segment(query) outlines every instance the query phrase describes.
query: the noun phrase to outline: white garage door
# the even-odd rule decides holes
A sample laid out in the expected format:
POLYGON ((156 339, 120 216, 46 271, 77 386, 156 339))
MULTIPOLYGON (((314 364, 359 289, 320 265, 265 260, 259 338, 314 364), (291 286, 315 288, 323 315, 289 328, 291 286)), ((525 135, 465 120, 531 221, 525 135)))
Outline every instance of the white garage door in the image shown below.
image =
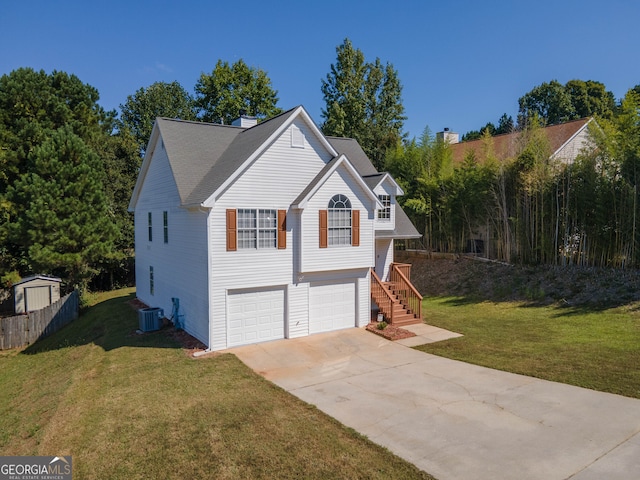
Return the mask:
POLYGON ((283 288, 271 289, 232 291, 228 293, 229 331, 228 347, 284 338, 285 311, 284 304, 285 297, 283 288))
POLYGON ((349 281, 333 282, 323 282, 311 283, 309 292, 310 302, 310 333, 326 332, 355 326, 356 312, 356 285, 354 280, 349 281))

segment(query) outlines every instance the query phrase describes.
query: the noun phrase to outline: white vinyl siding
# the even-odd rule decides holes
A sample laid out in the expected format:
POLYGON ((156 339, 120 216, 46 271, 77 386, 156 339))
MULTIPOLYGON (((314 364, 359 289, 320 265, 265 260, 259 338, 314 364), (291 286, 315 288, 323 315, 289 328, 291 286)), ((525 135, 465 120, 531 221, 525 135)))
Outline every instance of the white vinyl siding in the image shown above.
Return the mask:
MULTIPOLYGON (((150 306, 163 308, 168 317, 172 311, 171 297, 179 299, 186 331, 215 350, 266 339, 309 335, 311 284, 321 285, 347 282, 351 296, 340 301, 344 317, 320 328, 343 328, 346 324, 364 326, 370 317, 368 272, 374 261, 373 231, 375 212, 372 200, 348 171, 341 167, 316 192, 303 210, 291 210, 292 203, 333 157, 301 117, 294 121, 301 134, 304 148, 292 147, 293 129, 284 131, 247 169, 216 198, 211 201, 212 208, 182 208, 166 152, 159 147, 154 153, 136 205, 136 276, 139 280, 138 297, 150 306), (330 197, 340 193, 349 197, 353 209, 360 212, 360 245, 350 248, 318 249, 318 210, 327 208, 330 197), (237 216, 239 208, 255 212, 255 236, 255 248, 239 248, 235 251, 227 251, 227 210, 233 210, 237 216), (158 228, 164 211, 171 221, 171 242, 147 242, 147 213, 152 212, 158 228), (277 221, 273 227, 268 212, 276 213, 286 209, 286 249, 271 248, 277 237, 277 221), (154 295, 149 295, 147 285, 150 265, 154 270, 154 295)), ((339 298, 338 286, 334 288, 333 299, 339 298)))
POLYGON ((383 209, 378 209, 376 213, 375 224, 376 230, 393 230, 395 227, 395 207, 396 201, 395 193, 396 189, 389 181, 385 180, 373 190, 385 208, 383 209))
POLYGON ((375 207, 371 199, 360 187, 349 173, 342 169, 338 169, 326 181, 310 199, 302 213, 302 234, 304 241, 301 251, 300 267, 302 272, 313 272, 365 268, 373 267, 374 262, 374 248, 373 231, 375 207), (352 209, 360 211, 360 245, 347 248, 319 248, 319 218, 318 211, 326 209, 329 201, 334 195, 345 192, 352 192, 348 194, 352 209))
POLYGON ((394 256, 393 239, 379 239, 375 241, 376 249, 375 255, 376 253, 375 269, 376 273, 382 281, 387 281, 388 279, 390 269, 390 265, 393 261, 394 256))
POLYGON ((308 319, 303 317, 308 313, 307 299, 303 298, 305 290, 304 281, 298 281, 297 267, 299 246, 294 236, 299 234, 299 214, 290 210, 290 205, 332 157, 323 147, 304 122, 296 120, 295 124, 304 134, 305 148, 292 148, 290 131, 286 130, 250 167, 247 171, 218 198, 211 212, 209 232, 211 252, 209 261, 211 274, 210 290, 212 323, 210 333, 212 350, 227 349, 226 290, 264 288, 275 285, 289 285, 291 307, 287 305, 295 315, 288 315, 291 336, 308 335, 308 319), (249 248, 226 252, 226 209, 240 209, 287 210, 286 249, 268 248, 249 248))
POLYGON ((289 285, 288 304, 289 319, 288 326, 288 338, 295 338, 308 335, 309 331, 309 282, 297 283, 289 285))
POLYGON ((135 217, 136 265, 137 297, 151 307, 159 307, 163 309, 166 316, 170 317, 172 310, 172 298, 179 298, 181 313, 184 317, 186 331, 206 344, 209 342, 208 331, 209 310, 208 306, 207 233, 207 213, 198 209, 190 210, 178 207, 180 201, 165 149, 157 148, 154 153, 136 206, 135 217), (171 238, 169 243, 159 242, 148 242, 148 223, 149 213, 159 222, 165 211, 171 222, 171 238), (154 276, 154 294, 150 295, 150 269, 152 265, 154 276))

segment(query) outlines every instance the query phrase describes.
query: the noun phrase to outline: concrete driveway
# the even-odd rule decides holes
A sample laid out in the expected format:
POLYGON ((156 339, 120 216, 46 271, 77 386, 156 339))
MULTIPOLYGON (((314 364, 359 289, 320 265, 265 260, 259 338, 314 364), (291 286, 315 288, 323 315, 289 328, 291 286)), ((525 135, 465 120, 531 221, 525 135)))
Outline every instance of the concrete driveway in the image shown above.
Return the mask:
POLYGON ((562 480, 640 479, 640 400, 613 395, 484 368, 423 353, 384 339, 361 329, 349 329, 297 339, 270 342, 231 349, 245 364, 276 384, 383 446, 441 480, 526 479, 562 480))

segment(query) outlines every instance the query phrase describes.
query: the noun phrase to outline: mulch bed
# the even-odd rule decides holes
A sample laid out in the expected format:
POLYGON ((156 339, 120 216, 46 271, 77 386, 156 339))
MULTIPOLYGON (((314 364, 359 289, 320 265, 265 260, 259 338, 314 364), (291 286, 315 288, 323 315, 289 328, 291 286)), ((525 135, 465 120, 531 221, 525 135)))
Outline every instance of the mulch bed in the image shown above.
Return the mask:
MULTIPOLYGON (((193 354, 197 352, 206 350, 206 345, 183 330, 176 330, 166 318, 164 320, 164 325, 161 331, 178 343, 187 355, 193 358, 193 354)), ((148 306, 136 298, 128 302, 131 307, 136 311, 144 308, 148 308, 148 306)))
POLYGON ((366 328, 368 331, 392 341, 409 338, 417 335, 412 332, 390 324, 386 326, 383 330, 377 328, 378 322, 373 322, 368 324, 366 328))

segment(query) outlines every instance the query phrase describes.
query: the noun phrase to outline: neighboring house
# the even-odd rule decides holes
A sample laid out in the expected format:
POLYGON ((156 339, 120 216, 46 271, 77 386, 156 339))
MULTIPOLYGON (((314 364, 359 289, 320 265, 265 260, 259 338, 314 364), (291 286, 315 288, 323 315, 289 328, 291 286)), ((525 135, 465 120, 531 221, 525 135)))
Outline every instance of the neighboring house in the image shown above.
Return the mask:
POLYGON ((172 298, 179 299, 181 321, 186 331, 214 350, 275 339, 305 336, 314 333, 367 325, 371 317, 371 282, 380 277, 386 281, 393 270, 394 239, 416 238, 420 236, 395 200, 403 191, 388 173, 378 173, 355 140, 324 136, 301 105, 259 124, 253 118, 243 117, 231 126, 157 118, 129 207, 135 214, 136 273, 137 297, 146 304, 172 312, 172 298))
POLYGON ((53 277, 44 275, 36 275, 24 278, 13 285, 15 313, 18 314, 42 309, 56 302, 60 299, 60 289, 61 279, 57 277, 53 277))
MULTIPOLYGON (((593 118, 585 118, 547 127, 541 129, 547 139, 551 154, 550 159, 563 163, 570 164, 586 149, 595 147, 589 136, 589 125, 594 122, 593 118)), ((459 135, 444 128, 444 131, 436 134, 438 139, 448 142, 450 146, 454 165, 460 165, 471 152, 479 163, 483 163, 486 159, 489 150, 484 139, 462 142, 458 141, 459 135)), ((499 162, 515 157, 524 149, 522 132, 514 132, 509 134, 504 134, 491 137, 491 153, 499 162)), ((466 253, 488 254, 490 238, 489 226, 476 226, 467 243, 466 253)))
MULTIPOLYGON (((571 163, 585 147, 590 147, 592 144, 589 138, 588 125, 593 122, 593 118, 584 118, 560 124, 544 127, 542 130, 548 140, 550 149, 552 153, 550 158, 559 160, 564 163, 571 163)), ((486 159, 486 142, 482 139, 458 143, 458 135, 446 130, 437 134, 441 138, 449 141, 452 151, 454 164, 460 164, 471 151, 475 153, 475 158, 481 163, 486 159)), ((503 134, 492 137, 492 149, 496 159, 501 160, 515 157, 522 149, 521 131, 508 134, 503 134)))

